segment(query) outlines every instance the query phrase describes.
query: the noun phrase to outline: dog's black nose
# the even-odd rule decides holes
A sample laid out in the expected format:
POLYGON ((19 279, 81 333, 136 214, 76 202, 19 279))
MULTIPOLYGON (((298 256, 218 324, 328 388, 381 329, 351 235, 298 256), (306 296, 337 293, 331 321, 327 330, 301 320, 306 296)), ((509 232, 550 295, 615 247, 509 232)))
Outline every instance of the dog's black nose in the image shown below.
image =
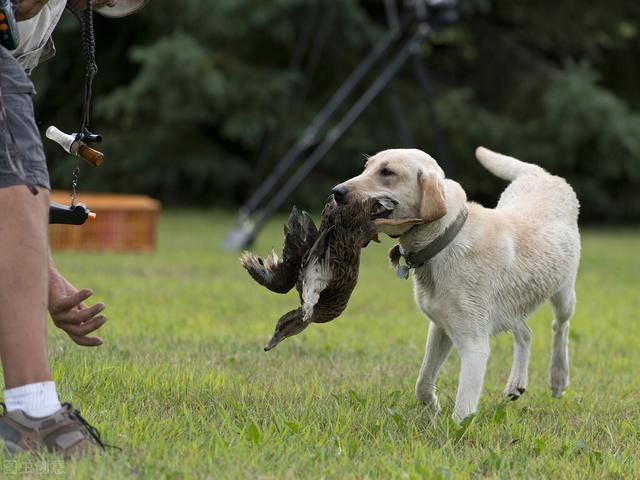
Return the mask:
POLYGON ((348 187, 343 186, 339 185, 335 187, 334 187, 331 192, 334 196, 335 199, 338 204, 343 204, 346 202, 346 198, 349 191, 348 187))

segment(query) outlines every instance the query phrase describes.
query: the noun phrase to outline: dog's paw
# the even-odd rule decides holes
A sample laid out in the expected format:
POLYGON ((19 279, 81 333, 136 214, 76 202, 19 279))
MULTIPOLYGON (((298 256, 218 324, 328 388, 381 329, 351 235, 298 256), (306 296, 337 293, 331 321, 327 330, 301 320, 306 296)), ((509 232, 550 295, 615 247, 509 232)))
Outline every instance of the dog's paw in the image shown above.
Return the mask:
POLYGON ((514 401, 518 400, 522 394, 526 391, 526 388, 516 388, 518 389, 514 392, 509 392, 505 391, 505 396, 507 400, 514 401))
POLYGON ((505 388, 504 393, 506 399, 513 401, 519 399, 522 394, 526 391, 527 383, 526 379, 510 378, 505 388))
POLYGON ((553 398, 561 398, 564 394, 567 387, 569 383, 569 379, 568 370, 561 368, 552 368, 550 374, 549 383, 551 390, 553 398))
POLYGON ((426 409, 434 414, 439 414, 441 410, 438 400, 436 395, 430 394, 421 394, 417 391, 417 396, 418 400, 426 409))
POLYGON ((428 404, 422 404, 424 405, 424 409, 430 417, 435 417, 439 416, 441 412, 441 408, 436 398, 434 401, 428 404))
POLYGON ((568 382, 564 381, 556 381, 558 382, 551 381, 550 384, 551 392, 553 397, 556 398, 560 398, 564 395, 568 382))

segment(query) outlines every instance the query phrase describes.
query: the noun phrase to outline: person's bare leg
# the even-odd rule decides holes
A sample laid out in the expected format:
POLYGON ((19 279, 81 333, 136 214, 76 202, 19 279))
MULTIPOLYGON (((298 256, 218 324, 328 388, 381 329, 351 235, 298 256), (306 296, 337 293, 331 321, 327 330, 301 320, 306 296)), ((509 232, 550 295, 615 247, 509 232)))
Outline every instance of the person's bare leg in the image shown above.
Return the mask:
MULTIPOLYGON (((47 235, 49 194, 44 189, 35 197, 24 186, 0 188, 0 355, 5 374, 4 412, 0 417, 0 449, 10 452, 41 451, 45 448, 61 454, 66 461, 88 454, 92 455, 105 449, 95 429, 87 424, 69 404, 60 405, 55 385, 51 378, 47 349, 46 324, 49 299, 49 251, 47 235)), ((79 293, 59 275, 58 287, 71 293, 69 297, 59 291, 52 296, 59 306, 54 312, 67 331, 80 344, 97 344, 88 339, 86 343, 78 341, 84 336, 75 322, 79 317, 77 306, 89 295, 79 293)), ((97 312, 85 306, 88 322, 97 312)))
POLYGON ((0 188, 0 356, 4 371, 5 385, 7 389, 29 384, 52 380, 48 358, 46 329, 48 296, 48 239, 47 235, 49 194, 46 189, 39 189, 40 193, 36 197, 24 186, 0 188))

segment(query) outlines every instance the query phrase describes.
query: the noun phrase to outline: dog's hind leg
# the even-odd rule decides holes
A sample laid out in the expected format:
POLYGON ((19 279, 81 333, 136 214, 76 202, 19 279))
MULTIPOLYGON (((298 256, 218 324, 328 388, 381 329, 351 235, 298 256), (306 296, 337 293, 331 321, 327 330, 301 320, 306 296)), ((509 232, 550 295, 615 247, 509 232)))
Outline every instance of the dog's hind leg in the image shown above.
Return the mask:
POLYGON ((528 367, 531 338, 531 329, 523 322, 518 322, 512 329, 514 340, 513 361, 510 375, 506 385, 504 393, 507 398, 511 400, 516 400, 523 394, 527 387, 528 381, 528 367))
POLYGON ((452 347, 452 342, 443 329, 431 321, 428 333, 425 354, 416 384, 415 390, 417 399, 426 406, 437 412, 440 410, 436 394, 436 382, 439 370, 449 354, 452 347))
POLYGON ((552 325, 552 349, 549 373, 549 383, 553 396, 557 398, 561 398, 569 382, 569 361, 568 342, 569 324, 575 310, 576 297, 573 282, 569 286, 562 289, 552 296, 550 300, 554 315, 554 319, 552 325))

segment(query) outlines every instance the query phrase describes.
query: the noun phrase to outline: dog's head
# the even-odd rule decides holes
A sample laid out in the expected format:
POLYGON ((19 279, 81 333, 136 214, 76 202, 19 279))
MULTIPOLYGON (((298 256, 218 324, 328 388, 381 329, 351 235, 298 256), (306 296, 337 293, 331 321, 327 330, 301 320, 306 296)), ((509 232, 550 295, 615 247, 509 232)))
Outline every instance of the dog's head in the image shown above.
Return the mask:
POLYGON ((413 225, 432 222, 443 217, 447 212, 447 204, 445 196, 445 177, 443 171, 432 157, 418 149, 392 149, 383 151, 367 159, 363 173, 334 187, 332 193, 339 204, 349 203, 351 199, 361 197, 375 199, 371 213, 371 217, 377 225, 380 232, 393 236, 399 236, 408 231, 413 225))

